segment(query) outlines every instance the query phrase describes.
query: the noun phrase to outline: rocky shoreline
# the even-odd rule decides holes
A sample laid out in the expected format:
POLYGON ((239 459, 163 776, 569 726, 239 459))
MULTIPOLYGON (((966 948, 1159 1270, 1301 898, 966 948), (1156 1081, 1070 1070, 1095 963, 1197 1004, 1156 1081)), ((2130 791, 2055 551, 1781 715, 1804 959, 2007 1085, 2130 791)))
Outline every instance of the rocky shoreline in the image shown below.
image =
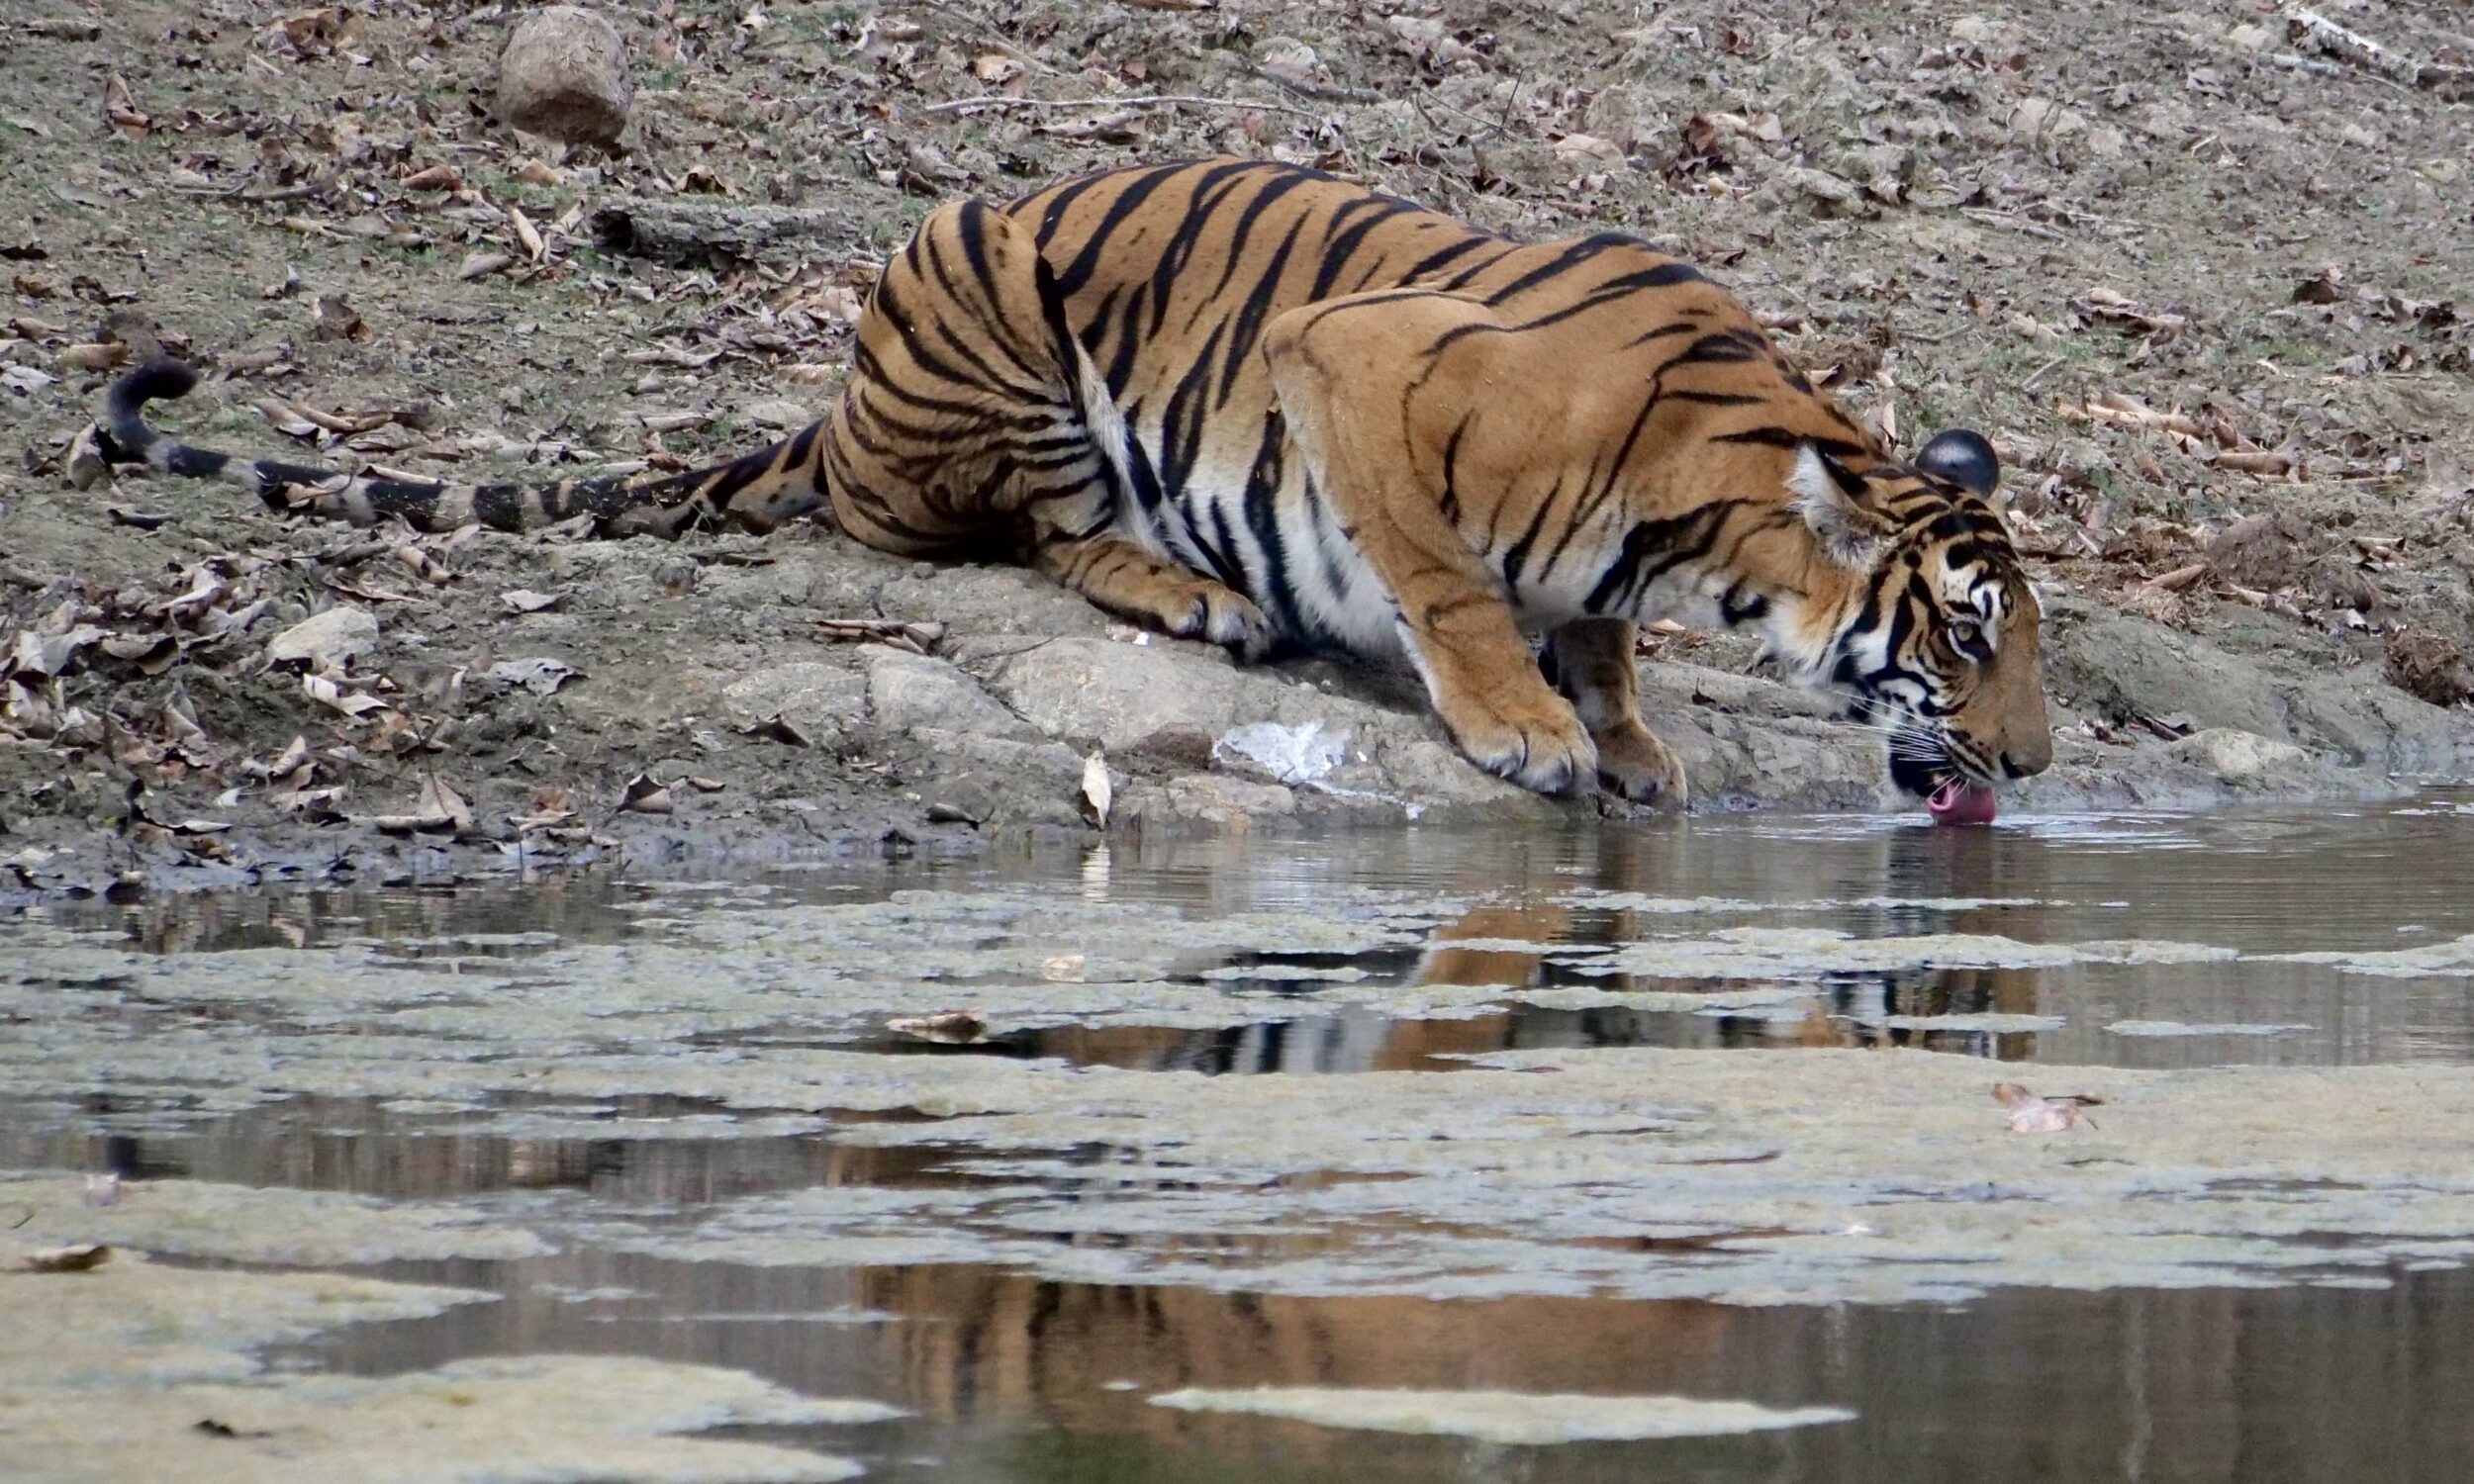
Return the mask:
MULTIPOLYGON (((34 741, 0 748, 0 796, 51 806, 1 805, 0 896, 290 883, 445 881, 554 869, 727 870, 734 864, 1195 835, 1605 820, 1652 829, 1661 815, 1608 798, 1545 799, 1479 772, 1455 752, 1407 675, 1324 659, 1242 667, 1217 648, 1133 630, 1024 571, 898 563, 819 530, 674 548, 647 541, 564 545, 486 535, 464 547, 454 593, 464 606, 544 559, 561 573, 554 605, 476 617, 337 604, 289 624, 263 617, 225 641, 222 685, 167 690, 160 711, 224 732, 223 714, 249 714, 260 744, 238 763, 167 779, 182 744, 122 734, 120 759, 153 761, 153 781, 34 741), (660 623, 640 646, 571 644, 684 561, 699 578, 680 598, 703 620, 739 613, 764 632, 699 657, 659 655, 660 623), (376 702, 356 716, 315 699, 319 684, 376 702), (424 684, 444 663, 458 684, 424 684)), ((2425 703, 2328 651, 2249 656, 2071 598, 2048 600, 2047 674, 2056 706, 2056 765, 2006 793, 2005 814, 2389 796, 2474 767, 2474 716, 2425 703)), ((1752 672, 1747 641, 1683 634, 1643 662, 1644 712, 1686 761, 1697 812, 1751 809, 1924 814, 1883 785, 1878 738, 1819 697, 1752 672)), ((89 636, 56 684, 69 696, 112 694, 124 710, 152 681, 113 657, 109 632, 89 636)))

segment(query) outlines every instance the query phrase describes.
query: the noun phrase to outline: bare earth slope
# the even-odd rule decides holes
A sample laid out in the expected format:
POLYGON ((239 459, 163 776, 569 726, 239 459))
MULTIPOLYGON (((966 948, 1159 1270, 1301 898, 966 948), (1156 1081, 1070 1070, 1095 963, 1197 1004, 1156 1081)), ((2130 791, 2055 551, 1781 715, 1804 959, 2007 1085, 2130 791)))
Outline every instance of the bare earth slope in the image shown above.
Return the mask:
MULTIPOLYGON (((522 7, 389 1, 343 9, 0 0, 0 892, 276 874, 403 875, 612 853, 965 847, 1008 829, 1088 829, 1087 758, 1100 754, 1120 831, 1559 812, 1462 765, 1402 682, 1318 662, 1247 672, 1198 647, 1136 636, 1025 573, 892 562, 821 528, 678 543, 361 532, 247 510, 228 489, 134 480, 74 489, 66 456, 114 363, 154 336, 212 369, 168 421, 205 442, 466 476, 707 457, 769 437, 818 410, 847 363, 850 318, 881 257, 937 199, 1014 193, 1066 171, 1224 150, 1312 162, 1530 236, 1623 227, 1693 257, 1738 291, 1794 354, 1909 446, 1951 421, 1992 433, 2048 602, 2062 761, 2021 803, 2206 801, 2236 790, 2360 792, 2395 773, 2462 773, 2473 741, 2457 649, 2474 641, 2465 553, 2474 490, 2474 330, 2449 300, 2474 249, 2474 25, 2440 0, 2321 7, 2384 50, 2363 53, 2263 3, 1540 4, 702 4, 618 8, 639 93, 619 155, 563 151, 487 117, 499 48, 522 7)), ((1683 751, 1704 803, 1880 808, 1872 743, 1757 675, 1733 639, 1665 635, 1646 670, 1653 719, 1683 751)))

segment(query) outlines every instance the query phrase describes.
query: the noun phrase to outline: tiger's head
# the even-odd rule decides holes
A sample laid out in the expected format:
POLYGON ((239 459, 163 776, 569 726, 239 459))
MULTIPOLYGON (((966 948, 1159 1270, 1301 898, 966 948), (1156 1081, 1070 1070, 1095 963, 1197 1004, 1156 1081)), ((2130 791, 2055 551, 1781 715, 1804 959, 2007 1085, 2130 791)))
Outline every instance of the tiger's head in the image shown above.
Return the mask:
POLYGON ((1887 734, 1890 779, 1900 789, 1930 801, 1937 815, 1976 798, 1989 819, 1992 787, 2044 772, 2053 756, 2040 662, 2041 603, 2020 563, 1993 496, 2001 473, 1994 448, 1976 432, 1954 428, 1935 436, 1907 463, 1845 456, 1811 441, 1797 446, 1788 482, 1796 510, 1818 535, 1832 563, 1856 577, 1801 658, 1805 678, 1848 693, 1855 712, 1880 725, 1887 734))

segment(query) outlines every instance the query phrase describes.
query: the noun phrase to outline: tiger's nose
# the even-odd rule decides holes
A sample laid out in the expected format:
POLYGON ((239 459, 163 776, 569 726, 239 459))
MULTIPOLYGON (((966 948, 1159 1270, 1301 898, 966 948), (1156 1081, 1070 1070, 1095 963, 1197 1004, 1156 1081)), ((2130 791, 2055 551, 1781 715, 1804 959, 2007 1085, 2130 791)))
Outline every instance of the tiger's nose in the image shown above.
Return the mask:
POLYGON ((2016 751, 2004 751, 1999 761, 2005 779, 2016 781, 2042 773, 2051 764, 2051 750, 2048 743, 2043 747, 2016 751))

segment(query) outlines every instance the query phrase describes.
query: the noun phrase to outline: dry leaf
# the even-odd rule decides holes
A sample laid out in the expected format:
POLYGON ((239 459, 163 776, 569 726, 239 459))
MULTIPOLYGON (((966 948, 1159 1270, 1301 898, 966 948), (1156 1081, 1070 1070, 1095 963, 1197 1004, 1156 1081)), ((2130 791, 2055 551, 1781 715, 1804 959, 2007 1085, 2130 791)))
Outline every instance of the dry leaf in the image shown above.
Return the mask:
POLYGON ((620 805, 622 810, 654 814, 667 814, 673 812, 674 804, 669 788, 656 781, 648 774, 639 773, 627 782, 620 805))
POLYGON ((343 296, 338 294, 324 294, 316 300, 315 311, 320 334, 335 338, 364 342, 374 338, 374 332, 364 324, 360 315, 351 308, 343 296))
POLYGON ((357 717, 388 709, 387 703, 375 696, 356 693, 345 693, 333 680, 312 673, 303 676, 303 691, 314 700, 350 716, 357 717))
POLYGON ((526 614, 548 610, 554 608, 563 602, 563 595, 548 595, 524 589, 507 591, 500 595, 502 602, 511 612, 518 614, 526 614))
POLYGON ((93 372, 115 369, 128 361, 132 353, 131 346, 117 341, 75 343, 63 347, 54 354, 59 364, 72 369, 93 372))
POLYGON ((1104 829, 1107 823, 1112 795, 1112 790, 1103 757, 1100 753, 1094 753, 1086 758, 1082 778, 1082 792, 1087 805, 1096 825, 1104 829))
POLYGON ((73 438, 65 458, 64 469, 71 486, 80 491, 88 490, 103 482, 109 475, 109 463, 102 452, 100 427, 90 422, 73 438))
POLYGON ((100 1266, 110 1258, 112 1249, 108 1246, 99 1244, 79 1244, 70 1246, 34 1251, 21 1255, 12 1262, 12 1270, 34 1273, 68 1273, 88 1271, 100 1266))
POLYGON ((898 1018, 888 1022, 888 1029, 896 1033, 934 1043, 951 1045, 976 1044, 985 1041, 986 1024, 980 1015, 968 1011, 947 1011, 919 1017, 898 1018))
POLYGON ((796 725, 780 714, 750 724, 741 729, 747 735, 760 737, 798 747, 811 746, 811 740, 796 725))
POLYGON ((568 680, 580 673, 562 661, 547 656, 498 662, 488 672, 492 679, 524 689, 538 696, 551 696, 568 680))
POLYGON ((452 825, 459 832, 470 829, 475 821, 470 803, 445 782, 431 774, 427 781, 416 804, 422 814, 452 825))
POLYGON ((256 399, 251 405, 276 430, 288 436, 300 438, 315 438, 321 430, 319 424, 293 405, 272 398, 256 399))
POLYGON ((1087 957, 1081 953, 1051 957, 1043 963, 1040 973, 1043 979, 1054 982, 1080 982, 1084 980, 1087 968, 1087 957))
POLYGON ((2064 1097, 2049 1098, 2037 1096, 2021 1083, 1999 1082, 1992 1089, 1993 1097, 2008 1109, 2007 1128, 2013 1133, 2056 1133, 2066 1131, 2083 1121, 2080 1099, 2064 1097))
POLYGON ((526 812, 512 817, 510 822, 522 829, 531 829, 562 823, 574 817, 575 812, 570 795, 564 788, 550 787, 537 790, 527 801, 526 812))
POLYGON ((509 206, 507 213, 511 226, 528 257, 536 263, 542 261, 546 253, 546 243, 536 228, 520 208, 509 206))
POLYGON ((1625 157, 1622 149, 1611 140, 1584 134, 1569 134, 1554 142, 1553 149, 1559 162, 1568 165, 1580 160, 1593 160, 1610 164, 1621 163, 1625 157))

